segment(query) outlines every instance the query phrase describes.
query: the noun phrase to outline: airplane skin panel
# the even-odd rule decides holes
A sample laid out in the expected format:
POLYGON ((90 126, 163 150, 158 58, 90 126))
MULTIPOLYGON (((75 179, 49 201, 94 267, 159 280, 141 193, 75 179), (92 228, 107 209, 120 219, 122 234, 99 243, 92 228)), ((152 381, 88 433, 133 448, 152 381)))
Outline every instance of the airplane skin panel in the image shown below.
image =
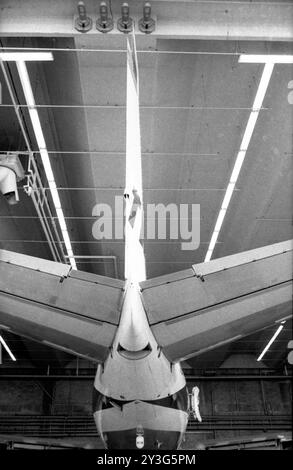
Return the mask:
MULTIPOLYGON (((171 277, 169 283, 165 275, 165 284, 158 284, 155 278, 153 287, 150 280, 146 289, 141 283, 143 301, 148 317, 150 325, 152 325, 195 312, 201 313, 202 309, 212 307, 251 294, 259 292, 263 290, 292 280, 292 250, 263 258, 243 264, 236 265, 234 259, 234 264, 229 268, 207 274, 201 277, 197 275, 174 280, 171 277)), ((238 258, 242 261, 244 253, 240 253, 238 258)), ((221 260, 217 260, 219 265, 221 260)))
MULTIPOLYGON (((85 316, 96 320, 118 325, 120 313, 120 306, 122 294, 122 286, 118 284, 119 287, 113 287, 106 283, 98 283, 94 275, 94 282, 73 277, 61 277, 57 274, 55 275, 29 268, 28 265, 24 266, 12 264, 10 262, 0 261, 0 292, 4 292, 22 299, 46 305, 46 306, 85 316)), ((58 268, 59 263, 56 263, 58 268)))
POLYGON ((59 263, 50 262, 32 257, 0 251, 0 327, 8 328, 15 333, 46 344, 52 347, 98 362, 103 362, 108 356, 119 322, 124 282, 113 280, 93 275, 80 273, 72 276, 73 271, 59 263))
POLYGON ((157 277, 152 279, 148 279, 142 282, 140 282, 140 286, 142 290, 146 290, 146 289, 155 287, 156 286, 164 285, 164 284, 185 279, 194 277, 195 275, 194 271, 191 267, 187 269, 168 274, 160 276, 157 277))
POLYGON ((49 307, 33 302, 23 300, 11 295, 0 292, 0 328, 3 325, 13 332, 20 335, 46 344, 69 353, 81 356, 96 362, 101 362, 105 360, 107 356, 116 331, 116 326, 101 322, 49 307))
POLYGON ((95 420, 97 423, 101 433, 106 433, 116 431, 124 431, 136 428, 138 422, 146 429, 150 429, 160 431, 170 431, 170 430, 182 433, 186 427, 188 418, 188 414, 186 411, 155 405, 137 400, 123 405, 122 409, 115 407, 109 408, 105 410, 97 411, 94 415, 95 420))
POLYGON ((202 311, 200 314, 189 315, 152 326, 153 333, 167 358, 171 361, 184 360, 200 354, 229 342, 234 341, 269 326, 282 319, 289 318, 292 314, 292 285, 286 284, 280 287, 268 290, 261 294, 249 295, 234 301, 202 311))
POLYGON ((114 278, 107 277, 96 274, 91 273, 82 271, 71 270, 68 275, 69 277, 82 280, 87 282, 92 283, 108 286, 108 287, 112 287, 123 290, 125 286, 125 281, 124 281, 114 278))
POLYGON ((226 258, 215 260, 212 268, 206 263, 204 276, 196 273, 190 277, 184 270, 178 278, 164 276, 164 283, 157 279, 151 280, 140 284, 144 305, 152 331, 159 345, 169 361, 180 361, 194 356, 221 345, 235 340, 265 328, 292 315, 292 243, 286 241, 284 250, 284 244, 278 244, 253 250, 253 256, 247 256, 245 263, 245 253, 234 255, 231 263, 226 258), (237 265, 237 255, 239 260, 237 265))
MULTIPOLYGON (((169 430, 167 431, 148 429, 144 429, 144 446, 142 451, 148 450, 163 451, 169 451, 175 449, 180 449, 180 446, 183 434, 178 431, 169 430)), ((112 450, 126 449, 130 450, 134 449, 137 450, 136 442, 137 434, 137 429, 133 427, 133 429, 117 431, 111 431, 103 435, 107 446, 107 449, 112 450)))
POLYGON ((208 262, 202 263, 197 264, 192 266, 195 274, 204 276, 205 275, 235 267, 253 262, 284 253, 288 252, 292 252, 293 248, 293 240, 288 240, 288 241, 277 243, 272 245, 266 246, 240 253, 227 256, 223 258, 215 259, 208 262))
POLYGON ((71 266, 65 264, 59 263, 52 261, 30 256, 6 250, 0 249, 0 262, 4 262, 25 267, 42 272, 53 274, 57 276, 67 276, 71 270, 71 266))

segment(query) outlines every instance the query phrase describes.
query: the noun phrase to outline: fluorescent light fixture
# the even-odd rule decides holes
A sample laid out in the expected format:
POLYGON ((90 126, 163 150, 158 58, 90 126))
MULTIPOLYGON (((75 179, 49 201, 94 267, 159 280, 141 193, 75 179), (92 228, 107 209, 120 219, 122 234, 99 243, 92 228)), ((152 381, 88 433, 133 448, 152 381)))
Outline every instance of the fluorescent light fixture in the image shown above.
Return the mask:
POLYGON ((72 252, 70 239, 69 236, 67 229, 66 230, 62 230, 62 233, 66 248, 72 252))
MULTIPOLYGON (((29 112, 35 136, 39 149, 43 165, 48 182, 52 198, 55 208, 61 230, 63 238, 72 268, 77 269, 69 236, 64 215, 53 172, 47 148, 39 117, 38 112, 35 106, 35 101, 29 77, 24 59, 17 61, 17 67, 22 85, 26 101, 29 106, 29 112)), ((52 60, 51 58, 46 60, 52 60)))
POLYGON ((266 92, 274 67, 274 63, 266 63, 264 68, 257 92, 253 105, 253 111, 258 111, 261 109, 266 92))
POLYGON ((206 254, 205 260, 203 261, 207 262, 210 261, 212 254, 213 250, 209 249, 206 254))
POLYGON ((0 334, 0 342, 4 347, 13 361, 16 361, 16 358, 15 357, 6 343, 3 337, 0 334))
POLYGON ((247 150, 253 133, 258 116, 259 113, 253 110, 250 114, 246 127, 242 140, 240 147, 240 150, 247 150))
POLYGON ((45 148, 40 148, 40 153, 42 161, 46 174, 47 179, 49 183, 51 183, 49 182, 55 183, 55 181, 51 165, 47 149, 45 148))
POLYGON ((3 61, 14 61, 16 62, 21 61, 25 62, 32 61, 51 61, 53 60, 53 56, 51 52, 0 52, 0 59, 3 61))
POLYGON ((214 230, 214 232, 219 232, 221 228, 224 218, 226 214, 226 209, 221 208, 221 209, 218 216, 214 230))
POLYGON ((273 336, 268 343, 260 355, 257 359, 257 361, 261 361, 261 360, 265 354, 277 337, 280 333, 284 327, 284 325, 280 325, 276 331, 273 336))
POLYGON ((25 97, 28 106, 34 107, 35 106, 35 102, 29 78, 28 73, 25 62, 21 61, 17 61, 16 63, 19 75, 21 79, 22 84, 25 97))
POLYGON ((58 210, 56 209, 62 209, 61 204, 61 202, 59 196, 58 191, 56 188, 56 184, 52 182, 49 183, 49 189, 50 187, 51 194, 56 211, 58 210))
POLYGON ((261 55, 245 54, 241 54, 239 58, 239 63, 261 63, 282 64, 292 64, 293 62, 293 55, 271 55, 267 54, 261 55))
POLYGON ((65 244, 65 245, 69 246, 70 242, 69 235, 67 229, 65 230, 63 230, 62 233, 65 244))
POLYGON ((230 179, 230 183, 231 183, 235 184, 238 178, 242 165, 246 155, 246 151, 239 151, 236 159, 232 173, 230 179))
POLYGON ((229 204, 235 187, 235 183, 229 182, 224 198, 221 208, 222 209, 227 210, 229 204))
MULTIPOLYGON (((252 110, 249 116, 243 137, 241 142, 239 151, 236 158, 230 178, 225 194, 217 219, 211 239, 205 258, 204 262, 210 261, 222 225, 235 188, 236 183, 238 179, 254 130, 257 120, 269 83, 274 67, 274 62, 270 63, 265 63, 265 64, 253 105, 252 110)), ((241 61, 241 55, 238 62, 242 62, 241 61)))
MULTIPOLYGON (((64 217, 62 209, 57 207, 56 210, 57 216, 59 220, 60 226, 62 231, 66 232, 67 230, 66 224, 64 218, 64 217)), ((68 255, 69 257, 69 252, 68 255)))
POLYGON ((232 196, 235 185, 235 183, 229 183, 228 187, 226 191, 224 199, 219 213, 213 233, 208 247, 208 250, 205 257, 204 262, 206 262, 210 261, 213 251, 217 241, 219 235, 219 231, 222 225, 230 200, 232 196))
POLYGON ((30 111, 29 112, 33 127, 38 146, 41 150, 46 148, 46 144, 44 138, 44 137, 41 126, 37 109, 33 108, 28 110, 30 111))
POLYGON ((209 245, 209 250, 213 251, 213 250, 215 246, 217 241, 218 235, 219 232, 214 231, 209 245))

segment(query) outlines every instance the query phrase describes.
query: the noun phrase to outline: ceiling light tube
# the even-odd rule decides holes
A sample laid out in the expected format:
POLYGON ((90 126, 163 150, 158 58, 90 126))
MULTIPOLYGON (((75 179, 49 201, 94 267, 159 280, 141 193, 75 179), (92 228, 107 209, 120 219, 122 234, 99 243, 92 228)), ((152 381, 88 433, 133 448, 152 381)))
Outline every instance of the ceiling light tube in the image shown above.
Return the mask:
MULTIPOLYGON (((56 208, 57 217, 58 217, 61 230, 63 231, 67 231, 67 229, 64 217, 63 212, 61 208, 56 208)), ((68 255, 69 257, 69 252, 68 255)))
POLYGON ((235 183, 229 183, 225 194, 223 202, 221 208, 227 210, 229 204, 232 196, 233 190, 234 192, 235 183))
POLYGON ((40 151, 40 153, 42 161, 45 171, 48 182, 48 183, 53 182, 51 183, 55 183, 55 181, 51 165, 47 149, 41 148, 40 151))
POLYGON ((256 111, 254 111, 250 113, 250 115, 247 124, 242 140, 240 147, 240 150, 247 150, 253 133, 258 116, 259 113, 256 111))
POLYGON ((260 355, 257 359, 258 362, 261 361, 261 360, 272 344, 280 333, 284 327, 284 325, 280 325, 276 331, 273 336, 268 343, 260 355))
POLYGON ((213 250, 216 244, 219 232, 215 231, 214 230, 209 246, 209 250, 213 250))
POLYGON ((51 192, 51 194, 56 211, 57 209, 61 209, 61 204, 59 196, 58 191, 56 188, 56 184, 54 183, 49 183, 49 187, 51 192))
POLYGON ((62 230, 62 233, 65 244, 67 248, 71 250, 71 243, 69 237, 69 235, 67 229, 66 230, 62 230))
POLYGON ((3 337, 0 334, 0 340, 1 344, 2 344, 9 355, 13 361, 16 361, 16 358, 15 357, 6 343, 3 337))
POLYGON ((28 73, 25 62, 21 61, 16 62, 16 63, 19 75, 20 76, 23 89, 26 101, 28 106, 34 107, 35 106, 35 102, 29 78, 28 73))
POLYGON ((242 165, 246 155, 246 151, 239 151, 236 159, 232 173, 230 179, 230 183, 231 183, 235 184, 238 178, 242 165))
MULTIPOLYGON (((47 149, 45 140, 40 121, 37 109, 35 107, 35 101, 30 81, 25 62, 21 61, 17 62, 17 66, 25 97, 28 105, 29 105, 29 112, 35 136, 39 149, 43 165, 53 201, 61 230, 67 251, 68 255, 73 255, 73 251, 67 229, 65 219, 56 185, 52 168, 47 149)), ((74 269, 78 269, 73 256, 69 258, 71 265, 74 269)))
POLYGON ((213 252, 214 251, 209 249, 206 254, 204 262, 206 262, 210 261, 210 260, 213 252))
POLYGON ((34 131, 38 146, 41 149, 45 149, 46 146, 39 118, 37 110, 34 107, 33 109, 29 109, 29 112, 34 131))
POLYGON ((226 214, 226 209, 222 209, 221 207, 221 209, 218 216, 215 227, 214 231, 217 232, 219 232, 221 228, 224 218, 226 214))
POLYGON ((253 111, 258 111, 261 109, 263 102, 268 86, 274 67, 274 63, 269 63, 265 64, 261 79, 254 102, 252 107, 253 111))
MULTIPOLYGON (((274 66, 274 63, 266 63, 264 67, 260 82, 255 97, 251 113, 250 114, 235 162, 225 194, 224 198, 216 223, 209 247, 205 258, 205 262, 210 260, 215 245, 214 241, 218 237, 219 231, 221 227, 227 210, 237 181, 252 137, 257 120, 272 74, 274 66)), ((241 56, 240 55, 239 62, 241 62, 241 56)))
POLYGON ((51 61, 53 60, 53 56, 51 52, 0 52, 0 59, 4 61, 13 61, 17 62, 20 61, 26 62, 31 61, 51 61))
POLYGON ((281 55, 283 54, 276 55, 264 54, 264 55, 242 54, 241 54, 238 61, 240 63, 261 63, 282 64, 292 64, 293 62, 293 55, 281 55))

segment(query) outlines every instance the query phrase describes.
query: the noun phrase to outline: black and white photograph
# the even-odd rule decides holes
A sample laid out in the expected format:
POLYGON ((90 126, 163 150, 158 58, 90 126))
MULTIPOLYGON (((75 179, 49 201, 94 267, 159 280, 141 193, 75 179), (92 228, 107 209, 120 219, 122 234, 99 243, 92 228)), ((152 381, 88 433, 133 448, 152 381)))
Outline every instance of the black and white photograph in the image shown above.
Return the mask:
POLYGON ((140 468, 142 464, 204 467, 213 454, 213 464, 231 460, 236 464, 257 454, 229 451, 292 450, 292 384, 293 342, 292 327, 293 215, 293 0, 287 0, 84 0, 0 0, 0 462, 31 462, 70 458, 91 469, 99 465, 140 468))

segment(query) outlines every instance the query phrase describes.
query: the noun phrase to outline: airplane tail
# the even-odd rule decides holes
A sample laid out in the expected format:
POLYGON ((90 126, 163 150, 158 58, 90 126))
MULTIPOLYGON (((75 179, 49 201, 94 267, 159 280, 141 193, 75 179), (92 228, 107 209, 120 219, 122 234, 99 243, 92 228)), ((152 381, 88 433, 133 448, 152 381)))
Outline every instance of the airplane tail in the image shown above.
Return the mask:
POLYGON ((139 84, 138 69, 135 36, 133 32, 127 36, 127 84, 126 129, 126 179, 124 195, 125 205, 125 279, 132 281, 139 282, 146 279, 146 272, 144 251, 140 239, 143 220, 143 201, 142 178, 141 151, 140 119, 139 112, 139 84))

